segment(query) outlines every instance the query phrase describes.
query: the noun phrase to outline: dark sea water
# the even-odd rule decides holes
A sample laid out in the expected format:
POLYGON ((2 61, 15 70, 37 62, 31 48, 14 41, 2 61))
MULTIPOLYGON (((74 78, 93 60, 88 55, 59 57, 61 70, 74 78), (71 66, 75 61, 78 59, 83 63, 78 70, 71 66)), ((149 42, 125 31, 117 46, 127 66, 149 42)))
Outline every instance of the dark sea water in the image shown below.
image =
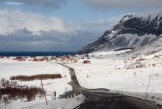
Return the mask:
POLYGON ((73 52, 0 52, 0 56, 58 56, 69 55, 73 55, 73 52))

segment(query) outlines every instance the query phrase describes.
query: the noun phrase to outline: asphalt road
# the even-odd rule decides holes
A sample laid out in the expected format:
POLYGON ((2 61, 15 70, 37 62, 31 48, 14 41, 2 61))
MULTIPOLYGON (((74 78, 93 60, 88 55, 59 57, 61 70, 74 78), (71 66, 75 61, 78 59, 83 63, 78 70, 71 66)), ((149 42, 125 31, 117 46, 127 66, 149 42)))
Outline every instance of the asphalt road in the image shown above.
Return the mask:
POLYGON ((97 94, 93 95, 88 95, 90 94, 86 95, 85 95, 87 100, 82 104, 78 107, 75 109, 162 109, 162 106, 156 105, 148 101, 142 100, 137 98, 125 96, 120 96, 112 97, 96 95, 97 94))
MULTIPOLYGON (((152 103, 149 101, 142 100, 134 97, 123 96, 119 95, 115 94, 117 95, 108 94, 98 93, 92 93, 87 91, 81 90, 81 94, 82 93, 85 95, 86 99, 84 103, 83 103, 79 106, 74 109, 162 109, 162 106, 157 105, 152 103)), ((62 64, 60 65, 62 65, 68 68, 69 68, 70 73, 71 77, 71 81, 75 84, 71 85, 73 86, 73 90, 77 92, 78 91, 78 87, 80 87, 80 86, 76 78, 75 74, 74 69, 71 68, 62 64)))

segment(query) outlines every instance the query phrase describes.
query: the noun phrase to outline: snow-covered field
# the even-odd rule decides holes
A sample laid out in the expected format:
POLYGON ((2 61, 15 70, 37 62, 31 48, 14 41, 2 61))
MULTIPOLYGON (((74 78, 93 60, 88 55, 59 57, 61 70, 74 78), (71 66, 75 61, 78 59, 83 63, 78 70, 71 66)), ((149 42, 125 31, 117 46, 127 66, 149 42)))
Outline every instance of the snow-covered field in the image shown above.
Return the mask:
MULTIPOLYGON (((79 84, 84 88, 91 89, 104 88, 109 89, 111 93, 117 93, 125 95, 132 96, 148 100, 156 103, 162 105, 162 50, 158 50, 157 52, 146 54, 142 54, 137 55, 132 53, 130 57, 126 52, 131 50, 122 50, 124 51, 103 52, 93 53, 89 54, 88 59, 83 56, 78 56, 79 60, 75 63, 70 62, 67 61, 66 65, 74 68, 79 84), (83 60, 89 60, 91 64, 83 64, 83 60)), ((45 109, 43 108, 50 109, 71 109, 77 106, 85 100, 83 95, 76 96, 73 98, 52 100, 54 91, 58 92, 57 93, 57 98, 62 94, 67 91, 72 90, 71 86, 67 83, 71 81, 71 79, 68 68, 55 63, 57 61, 41 62, 22 61, 20 62, 7 59, 0 59, 0 75, 1 73, 0 79, 4 79, 9 80, 10 76, 23 75, 29 75, 27 76, 38 74, 61 74, 63 78, 59 79, 47 80, 43 80, 44 87, 47 92, 48 105, 45 104, 45 98, 36 98, 36 100, 28 102, 22 102, 19 100, 12 101, 8 106, 13 109, 45 109)), ((18 85, 25 85, 32 86, 41 87, 41 80, 36 80, 32 81, 24 82, 18 81, 18 85)), ((3 108, 4 104, 0 103, 3 108)), ((66 64, 64 60, 62 63, 66 64)))
MULTIPOLYGON (((28 76, 40 74, 61 74, 63 78, 59 79, 53 79, 43 80, 43 82, 44 88, 47 93, 47 100, 51 102, 49 102, 49 106, 50 108, 50 103, 55 102, 57 101, 52 100, 52 99, 54 95, 54 91, 56 91, 56 98, 60 97, 58 96, 62 94, 63 94, 67 91, 72 90, 72 88, 70 85, 66 84, 71 81, 71 77, 70 77, 68 68, 66 68, 58 64, 51 62, 39 62, 21 61, 21 62, 10 60, 12 59, 0 59, 0 80, 2 79, 9 80, 11 76, 26 75, 28 76)), ((8 108, 17 109, 19 109, 33 105, 44 103, 45 103, 45 99, 43 98, 36 98, 35 100, 28 102, 22 102, 19 100, 13 101, 12 99, 11 104, 8 105, 8 108)), ((39 80, 35 80, 33 81, 27 81, 21 82, 23 81, 17 81, 17 84, 21 86, 26 85, 30 87, 31 86, 41 87, 41 81, 39 80)), ((1 103, 0 107, 3 108, 4 108, 3 104, 1 103)), ((73 99, 75 99, 74 97, 73 99)), ((66 101, 65 99, 64 101, 66 101)), ((56 107, 55 109, 57 109, 56 107)), ((81 103, 81 100, 80 101, 81 103)))
POLYGON ((80 60, 80 62, 76 64, 69 64, 69 66, 73 67, 75 70, 77 78, 78 79, 81 86, 85 88, 91 89, 102 88, 110 89, 110 92, 124 94, 124 95, 133 96, 144 99, 149 100, 162 105, 162 57, 162 53, 160 50, 159 52, 149 55, 142 55, 134 57, 127 59, 127 56, 120 55, 116 55, 120 53, 118 52, 111 53, 113 52, 94 53, 90 54, 90 56, 94 56, 96 57, 92 57, 88 60, 92 63, 90 64, 84 64, 82 63, 84 59, 80 60))

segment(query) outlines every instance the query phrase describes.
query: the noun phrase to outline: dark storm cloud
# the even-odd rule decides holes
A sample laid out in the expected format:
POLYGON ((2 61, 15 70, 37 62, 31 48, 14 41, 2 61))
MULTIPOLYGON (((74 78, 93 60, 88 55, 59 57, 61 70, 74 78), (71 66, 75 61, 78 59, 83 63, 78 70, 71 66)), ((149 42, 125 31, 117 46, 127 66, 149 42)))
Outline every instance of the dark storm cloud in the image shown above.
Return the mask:
POLYGON ((100 36, 100 33, 96 31, 96 32, 93 31, 77 30, 73 32, 68 33, 55 31, 40 31, 41 35, 34 35, 32 32, 25 29, 21 29, 23 30, 18 30, 14 33, 6 35, 0 35, 0 51, 73 51, 77 50, 82 47, 88 44, 96 39, 100 36))
POLYGON ((105 19, 99 19, 96 21, 84 22, 78 21, 80 22, 74 21, 65 21, 62 19, 54 16, 52 17, 45 16, 37 14, 29 13, 23 13, 22 11, 16 10, 12 11, 8 10, 0 10, 0 25, 1 23, 0 30, 0 51, 72 51, 77 50, 86 45, 97 39, 97 38, 101 36, 104 31, 111 28, 120 18, 121 17, 112 17, 105 19))
POLYGON ((127 8, 125 9, 129 8, 131 9, 132 8, 137 8, 144 9, 148 8, 146 9, 151 8, 161 8, 162 6, 162 0, 80 0, 83 2, 90 6, 91 6, 97 9, 100 8, 105 8, 103 9, 108 8, 108 9, 123 8, 127 8))
POLYGON ((67 0, 0 0, 1 3, 9 3, 7 4, 13 3, 11 4, 16 3, 23 3, 25 5, 31 5, 29 6, 34 5, 36 5, 48 7, 57 8, 67 0))

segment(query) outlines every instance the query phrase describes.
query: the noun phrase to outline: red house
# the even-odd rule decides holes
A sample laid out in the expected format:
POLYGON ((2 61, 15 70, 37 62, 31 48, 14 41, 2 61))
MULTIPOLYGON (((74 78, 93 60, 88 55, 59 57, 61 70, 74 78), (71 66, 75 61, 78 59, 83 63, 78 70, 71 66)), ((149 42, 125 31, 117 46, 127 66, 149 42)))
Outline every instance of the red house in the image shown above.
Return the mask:
POLYGON ((81 63, 86 64, 90 64, 92 63, 88 60, 85 60, 81 63))

